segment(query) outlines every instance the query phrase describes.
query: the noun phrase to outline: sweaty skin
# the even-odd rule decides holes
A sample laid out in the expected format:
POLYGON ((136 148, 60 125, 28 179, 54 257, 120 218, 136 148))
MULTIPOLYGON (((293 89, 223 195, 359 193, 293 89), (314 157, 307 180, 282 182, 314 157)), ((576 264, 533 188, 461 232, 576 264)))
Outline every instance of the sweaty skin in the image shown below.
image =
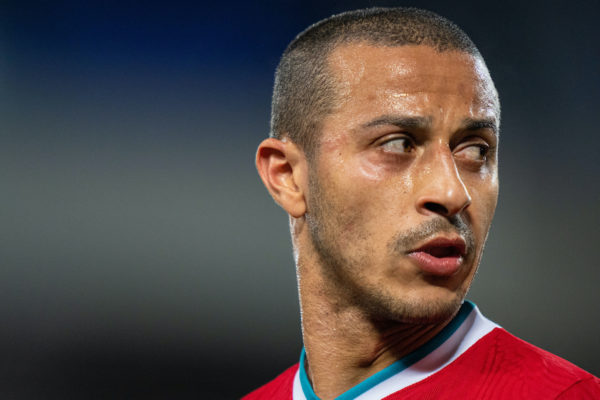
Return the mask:
POLYGON ((337 83, 338 95, 334 111, 323 120, 317 155, 309 162, 293 143, 267 139, 259 147, 257 162, 260 174, 276 201, 289 213, 299 282, 303 335, 307 359, 306 369, 316 394, 323 399, 332 399, 422 345, 442 329, 457 312, 477 269, 496 205, 498 191, 497 156, 499 109, 497 94, 483 61, 468 54, 455 51, 439 52, 427 46, 382 47, 363 43, 353 43, 336 48, 329 57, 330 70, 337 83), (432 240, 440 239, 465 242, 465 254, 455 269, 426 269, 410 253, 432 240))

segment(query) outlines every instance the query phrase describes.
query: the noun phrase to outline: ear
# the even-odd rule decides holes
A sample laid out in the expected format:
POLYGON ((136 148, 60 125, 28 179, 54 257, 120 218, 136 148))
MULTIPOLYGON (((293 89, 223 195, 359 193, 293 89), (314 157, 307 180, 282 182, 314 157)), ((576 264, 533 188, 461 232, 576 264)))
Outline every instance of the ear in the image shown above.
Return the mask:
POLYGON ((306 208, 305 194, 307 179, 306 159, 303 151, 295 144, 288 140, 281 140, 269 138, 261 142, 258 148, 256 156, 256 166, 259 174, 264 184, 275 201, 292 217, 299 218, 305 214, 306 208))

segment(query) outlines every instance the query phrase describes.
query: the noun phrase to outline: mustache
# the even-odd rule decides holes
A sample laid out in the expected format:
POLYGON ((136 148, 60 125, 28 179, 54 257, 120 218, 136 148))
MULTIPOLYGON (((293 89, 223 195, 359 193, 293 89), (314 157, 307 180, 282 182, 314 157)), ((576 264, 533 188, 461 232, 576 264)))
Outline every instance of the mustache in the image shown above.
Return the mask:
POLYGON ((401 232, 395 236, 390 245, 394 251, 402 253, 412 250, 428 239, 437 234, 459 234, 465 240, 467 255, 474 247, 474 236, 472 230, 464 221, 461 217, 456 215, 448 218, 438 217, 426 221, 406 231, 401 232))

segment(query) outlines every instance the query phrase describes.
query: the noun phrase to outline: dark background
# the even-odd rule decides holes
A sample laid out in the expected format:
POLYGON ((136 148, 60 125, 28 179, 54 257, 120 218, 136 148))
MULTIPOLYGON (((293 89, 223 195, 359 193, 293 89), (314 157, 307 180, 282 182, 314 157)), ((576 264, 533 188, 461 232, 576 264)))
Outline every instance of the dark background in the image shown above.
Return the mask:
POLYGON ((273 71, 286 44, 307 25, 338 11, 370 5, 415 5, 433 10, 459 23, 480 47, 499 90, 503 106, 500 202, 482 266, 469 297, 492 319, 519 336, 561 356, 598 375, 600 371, 599 266, 596 255, 599 236, 599 117, 600 101, 599 2, 478 2, 420 1, 409 2, 333 1, 224 2, 207 5, 178 2, 50 2, 4 1, 0 3, 0 394, 3 399, 108 398, 180 399, 189 398, 232 399, 267 381, 297 360, 301 346, 295 277, 285 214, 275 206, 253 170, 255 146, 267 135, 273 71))

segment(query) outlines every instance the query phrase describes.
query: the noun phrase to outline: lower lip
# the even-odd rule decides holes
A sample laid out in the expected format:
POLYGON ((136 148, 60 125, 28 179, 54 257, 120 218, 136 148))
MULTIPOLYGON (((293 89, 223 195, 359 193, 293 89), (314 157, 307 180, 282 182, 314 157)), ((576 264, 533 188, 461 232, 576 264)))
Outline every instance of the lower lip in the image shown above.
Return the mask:
POLYGON ((428 253, 418 251, 407 254, 415 260, 423 272, 430 275, 441 276, 450 276, 457 272, 463 261, 463 256, 435 257, 428 253))

